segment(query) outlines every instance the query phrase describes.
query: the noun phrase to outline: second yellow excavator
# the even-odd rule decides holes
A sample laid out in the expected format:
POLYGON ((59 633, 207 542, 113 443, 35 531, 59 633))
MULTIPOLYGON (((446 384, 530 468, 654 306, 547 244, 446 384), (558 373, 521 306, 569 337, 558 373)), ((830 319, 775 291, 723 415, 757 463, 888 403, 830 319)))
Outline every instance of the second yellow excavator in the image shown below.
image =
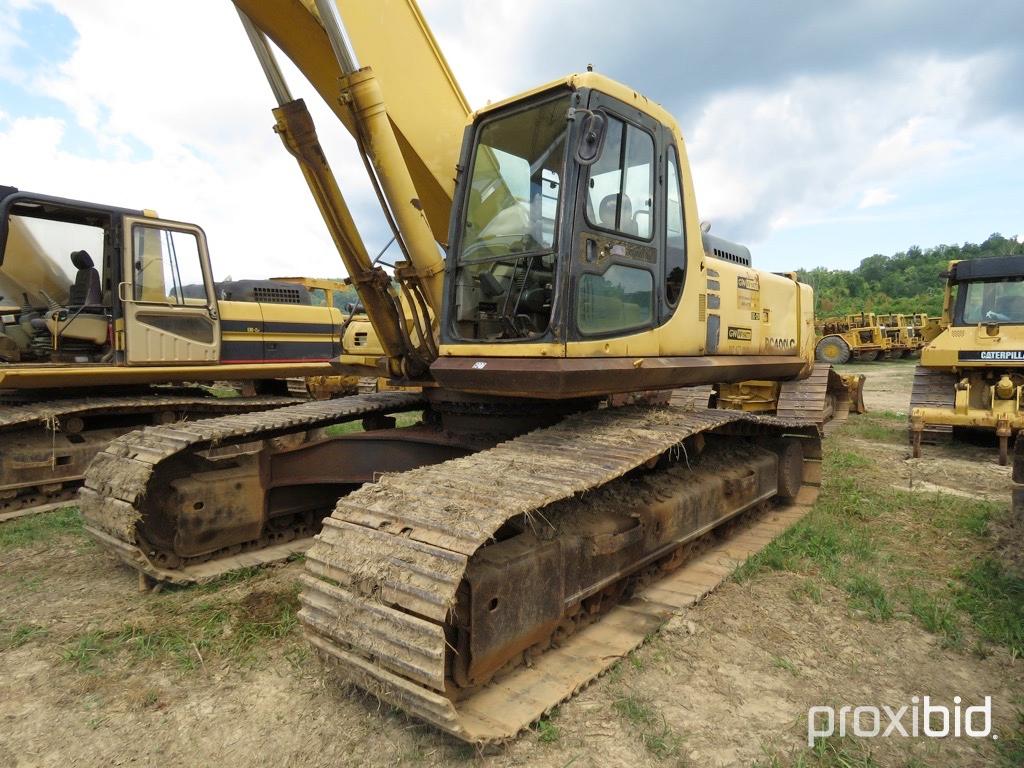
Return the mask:
POLYGON ((570 75, 471 114, 414 2, 235 1, 278 102, 275 128, 300 165, 368 316, 347 331, 338 369, 422 388, 420 392, 382 392, 138 432, 118 440, 93 461, 82 494, 82 509, 91 535, 148 579, 185 583, 296 551, 303 531, 323 525, 307 555, 300 617, 310 642, 358 686, 468 741, 481 744, 509 738, 637 645, 675 610, 694 601, 806 510, 820 480, 820 418, 826 395, 824 382, 808 378, 815 365, 812 291, 793 277, 754 269, 743 248, 702 231, 683 138, 671 114, 634 90, 594 72, 570 75), (403 254, 391 277, 368 257, 302 102, 290 97, 267 37, 297 65, 353 135, 403 254), (793 406, 785 416, 643 404, 613 407, 609 396, 749 379, 776 380, 793 406), (360 419, 365 429, 340 435, 327 428, 360 419), (415 426, 395 428, 394 414, 419 413, 415 426))

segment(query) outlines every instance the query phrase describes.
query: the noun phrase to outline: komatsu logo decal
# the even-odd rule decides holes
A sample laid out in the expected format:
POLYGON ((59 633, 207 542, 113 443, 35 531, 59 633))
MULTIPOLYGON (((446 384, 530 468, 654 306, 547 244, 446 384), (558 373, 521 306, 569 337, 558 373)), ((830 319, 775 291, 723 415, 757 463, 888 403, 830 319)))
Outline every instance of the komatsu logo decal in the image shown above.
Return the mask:
POLYGON ((957 358, 962 361, 968 361, 972 360, 983 361, 1001 361, 1024 362, 1024 351, 1016 350, 982 350, 978 351, 960 351, 957 358))
POLYGON ((739 327, 729 326, 727 332, 727 336, 729 340, 750 341, 752 338, 752 329, 743 327, 739 327))

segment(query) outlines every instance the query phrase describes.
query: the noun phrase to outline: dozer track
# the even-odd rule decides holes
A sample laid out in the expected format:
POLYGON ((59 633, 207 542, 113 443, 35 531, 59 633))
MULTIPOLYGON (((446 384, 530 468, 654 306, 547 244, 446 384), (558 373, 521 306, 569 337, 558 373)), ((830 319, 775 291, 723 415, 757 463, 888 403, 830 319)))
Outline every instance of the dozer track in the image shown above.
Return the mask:
POLYGON ((293 403, 293 399, 284 397, 220 398, 204 395, 193 396, 169 395, 137 395, 133 396, 58 399, 3 407, 0 411, 0 522, 72 503, 90 460, 112 440, 130 430, 138 428, 143 420, 159 421, 273 409, 293 403))
MULTIPOLYGON (((915 408, 942 408, 951 410, 954 408, 956 379, 955 375, 949 372, 928 368, 919 365, 915 367, 910 406, 910 412, 915 408)), ((922 434, 922 442, 938 444, 951 442, 953 427, 948 425, 926 424, 922 434)))
MULTIPOLYGON (((310 401, 265 412, 249 413, 143 429, 117 438, 95 457, 86 474, 84 487, 80 490, 80 503, 86 530, 100 545, 140 572, 140 579, 184 585, 205 581, 233 569, 272 562, 306 550, 318 525, 310 520, 281 530, 257 526, 258 535, 252 539, 193 557, 171 559, 140 536, 137 524, 146 513, 147 495, 166 496, 172 492, 157 472, 177 459, 187 459, 207 453, 245 455, 263 442, 278 439, 286 441, 324 427, 361 419, 370 416, 410 410, 424 404, 421 394, 389 392, 322 401, 310 401)), ((213 534, 198 517, 181 520, 176 538, 184 537, 189 545, 201 544, 213 534)), ((243 509, 250 503, 241 482, 228 482, 243 509)), ((229 516, 217 511, 213 518, 229 516)))
POLYGON ((466 457, 381 478, 340 499, 307 555, 299 617, 310 643, 349 680, 374 695, 471 743, 486 744, 510 739, 639 645, 677 610, 702 598, 740 563, 801 517, 814 501, 820 481, 820 432, 812 420, 759 416, 732 410, 632 407, 591 410, 466 457), (722 528, 732 528, 732 537, 706 544, 722 528))

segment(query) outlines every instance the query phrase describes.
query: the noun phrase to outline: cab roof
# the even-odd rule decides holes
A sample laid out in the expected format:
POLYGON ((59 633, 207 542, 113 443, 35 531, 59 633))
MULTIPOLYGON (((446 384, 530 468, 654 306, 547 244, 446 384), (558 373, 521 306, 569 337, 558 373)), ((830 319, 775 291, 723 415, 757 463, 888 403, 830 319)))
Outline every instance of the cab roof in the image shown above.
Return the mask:
POLYGON ((594 72, 584 72, 571 74, 486 106, 472 113, 469 118, 470 123, 492 112, 528 98, 561 88, 575 90, 586 88, 598 91, 626 103, 647 114, 670 129, 675 135, 682 135, 674 117, 663 106, 641 94, 637 91, 607 76, 594 72))
POLYGON ((986 280, 1006 278, 1019 278, 1024 279, 1024 255, 980 258, 976 259, 956 261, 950 264, 948 276, 953 281, 960 282, 974 280, 986 280))

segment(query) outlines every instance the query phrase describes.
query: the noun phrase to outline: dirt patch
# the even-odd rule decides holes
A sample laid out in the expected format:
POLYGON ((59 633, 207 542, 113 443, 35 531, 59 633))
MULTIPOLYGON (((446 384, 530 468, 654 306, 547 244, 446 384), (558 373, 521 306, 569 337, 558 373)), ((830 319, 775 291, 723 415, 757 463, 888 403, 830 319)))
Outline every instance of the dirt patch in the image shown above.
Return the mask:
POLYGON ((865 405, 869 411, 882 411, 905 414, 909 412, 910 394, 916 360, 907 360, 849 364, 835 367, 841 373, 860 373, 865 375, 864 392, 865 405))
MULTIPOLYGON (((942 635, 905 616, 873 621, 841 587, 805 573, 765 571, 743 582, 729 582, 691 610, 673 619, 663 632, 514 743, 483 754, 352 689, 309 650, 293 620, 301 562, 269 568, 209 587, 140 596, 134 575, 79 535, 67 534, 3 553, 0 589, 0 673, 0 766, 102 766, 123 764, 372 766, 460 764, 555 766, 767 765, 776 753, 784 766, 805 749, 807 707, 822 704, 900 705, 925 692, 940 700, 993 698, 997 734, 1012 736, 1015 700, 1024 693, 1024 666, 1003 649, 990 647, 985 653, 947 647, 942 635), (186 617, 211 646, 164 637, 171 616, 186 617), (204 649, 229 647, 243 631, 253 637, 244 655, 204 649), (83 654, 93 664, 77 665, 74 654, 83 654), (123 628, 145 629, 137 638, 123 628)), ((952 490, 951 506, 969 496, 1005 503, 1009 498, 1009 471, 996 465, 992 451, 971 446, 928 446, 918 461, 897 438, 873 441, 845 427, 829 438, 838 449, 855 453, 849 473, 869 472, 879 489, 952 490)), ((998 764, 993 745, 953 740, 878 740, 866 741, 876 765, 975 766, 998 764)), ((906 411, 913 365, 909 362, 852 365, 869 376, 866 393, 872 411, 906 411)), ((903 536, 906 550, 934 552, 934 573, 923 567, 915 578, 938 590, 959 546, 923 536, 913 525, 893 530, 894 521, 882 514, 871 523, 880 533, 903 536)), ((1021 552, 1021 532, 1007 521, 990 531, 996 552, 1021 552)), ((901 427, 899 419, 878 419, 879 429, 901 427)))

